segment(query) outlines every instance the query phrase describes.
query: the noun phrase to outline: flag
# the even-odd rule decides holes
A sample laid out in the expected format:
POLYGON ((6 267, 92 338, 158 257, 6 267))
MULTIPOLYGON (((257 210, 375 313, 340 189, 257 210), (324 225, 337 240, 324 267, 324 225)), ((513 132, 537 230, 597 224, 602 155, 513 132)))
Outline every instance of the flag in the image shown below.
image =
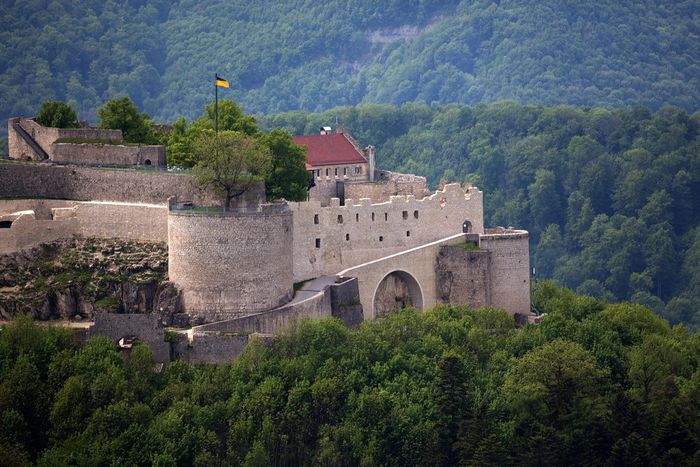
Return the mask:
POLYGON ((220 87, 229 88, 229 82, 226 80, 222 78, 217 75, 215 75, 215 82, 216 86, 220 87))

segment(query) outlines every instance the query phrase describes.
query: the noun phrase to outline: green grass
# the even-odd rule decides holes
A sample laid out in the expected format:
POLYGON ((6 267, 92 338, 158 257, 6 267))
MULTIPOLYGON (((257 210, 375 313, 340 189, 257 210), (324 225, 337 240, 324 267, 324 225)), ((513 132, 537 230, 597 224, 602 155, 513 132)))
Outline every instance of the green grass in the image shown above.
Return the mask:
POLYGON ((474 252, 482 251, 479 247, 479 246, 473 243, 464 242, 466 243, 464 243, 458 244, 453 246, 461 248, 467 251, 476 251, 474 252))

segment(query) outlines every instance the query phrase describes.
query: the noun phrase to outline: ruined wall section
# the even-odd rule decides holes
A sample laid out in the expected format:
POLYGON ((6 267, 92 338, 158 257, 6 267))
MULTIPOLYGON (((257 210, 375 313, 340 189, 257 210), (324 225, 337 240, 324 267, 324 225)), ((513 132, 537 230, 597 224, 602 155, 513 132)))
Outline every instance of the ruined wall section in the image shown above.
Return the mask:
POLYGON ((480 237, 480 248, 490 251, 491 257, 490 279, 491 285, 491 305, 504 308, 511 314, 518 313, 528 314, 530 310, 530 291, 529 238, 527 231, 519 230, 504 230, 497 233, 487 233, 480 237))
MULTIPOLYGON (((161 171, 136 171, 132 169, 107 169, 73 166, 63 166, 24 162, 0 162, 0 198, 45 198, 87 201, 113 201, 139 203, 166 204, 169 197, 174 196, 181 201, 188 200, 200 205, 215 205, 221 201, 207 193, 203 193, 194 186, 192 176, 161 171)), ((242 196, 234 201, 233 206, 239 208, 256 206, 265 199, 265 184, 261 182, 254 185, 242 196)))
POLYGON ((292 214, 286 204, 261 205, 261 210, 223 213, 171 210, 168 215, 169 277, 183 293, 184 310, 193 317, 193 322, 209 322, 240 317, 281 306, 291 299, 293 286, 292 249, 293 231, 292 214))
POLYGON ((382 171, 380 174, 379 180, 374 182, 352 182, 345 184, 345 197, 356 200, 364 198, 369 198, 375 203, 383 202, 389 200, 391 196, 404 195, 413 195, 419 200, 423 198, 429 194, 426 178, 410 174, 405 174, 382 171))
POLYGON ((483 233, 483 195, 477 188, 462 189, 458 184, 449 184, 442 190, 419 201, 413 195, 403 196, 392 196, 388 202, 373 204, 370 199, 355 200, 346 198, 345 206, 340 206, 335 198, 328 207, 322 207, 319 202, 291 203, 294 214, 294 280, 298 281, 330 274, 379 258, 459 233, 465 220, 471 222, 473 233, 483 233))
POLYGON ((468 305, 472 307, 482 307, 491 305, 491 251, 469 251, 459 246, 442 246, 438 254, 436 272, 438 295, 438 300, 443 303, 447 303, 455 305, 468 305))

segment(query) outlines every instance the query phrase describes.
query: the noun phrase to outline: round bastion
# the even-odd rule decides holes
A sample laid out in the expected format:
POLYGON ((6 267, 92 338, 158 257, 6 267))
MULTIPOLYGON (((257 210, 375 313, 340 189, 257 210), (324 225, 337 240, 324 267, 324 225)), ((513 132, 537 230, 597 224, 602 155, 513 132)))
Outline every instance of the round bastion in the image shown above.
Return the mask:
POLYGON ((181 208, 171 204, 168 217, 169 267, 169 279, 182 291, 184 308, 195 323, 211 322, 241 317, 278 307, 291 300, 293 293, 293 259, 292 254, 293 232, 292 213, 286 203, 261 205, 258 210, 236 210, 227 212, 181 208))

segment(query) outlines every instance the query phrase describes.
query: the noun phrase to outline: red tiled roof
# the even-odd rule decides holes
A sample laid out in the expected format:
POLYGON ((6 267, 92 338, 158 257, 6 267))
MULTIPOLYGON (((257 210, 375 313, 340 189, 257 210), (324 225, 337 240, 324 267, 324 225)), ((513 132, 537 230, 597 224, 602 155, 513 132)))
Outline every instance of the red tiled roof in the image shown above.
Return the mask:
POLYGON ((367 163, 367 161, 351 142, 341 133, 331 133, 333 134, 321 135, 295 136, 293 138, 295 144, 307 146, 307 164, 313 167, 329 165, 367 163))

